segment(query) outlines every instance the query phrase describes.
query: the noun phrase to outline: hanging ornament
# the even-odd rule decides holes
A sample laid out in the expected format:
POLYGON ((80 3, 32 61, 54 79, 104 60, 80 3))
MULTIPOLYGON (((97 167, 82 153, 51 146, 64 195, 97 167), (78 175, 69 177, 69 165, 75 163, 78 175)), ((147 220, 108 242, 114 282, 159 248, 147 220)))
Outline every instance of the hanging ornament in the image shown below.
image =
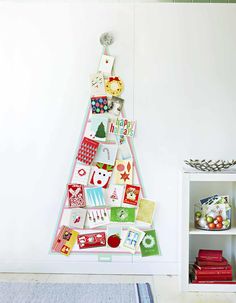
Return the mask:
POLYGON ((120 96, 124 88, 123 82, 119 77, 115 76, 116 77, 110 77, 106 80, 105 85, 105 89, 107 93, 108 94, 114 96, 120 96))
POLYGON ((105 47, 106 49, 106 47, 111 45, 112 44, 114 40, 112 34, 107 32, 105 33, 103 33, 100 37, 100 41, 101 45, 105 47))

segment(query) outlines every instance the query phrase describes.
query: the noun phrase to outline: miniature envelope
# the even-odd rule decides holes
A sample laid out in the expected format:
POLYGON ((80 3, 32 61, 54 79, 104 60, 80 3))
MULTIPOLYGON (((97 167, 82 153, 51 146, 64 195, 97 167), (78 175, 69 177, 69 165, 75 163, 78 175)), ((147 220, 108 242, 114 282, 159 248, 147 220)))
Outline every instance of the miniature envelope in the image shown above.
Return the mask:
POLYGON ((107 190, 107 194, 106 205, 110 206, 111 207, 117 207, 121 206, 121 205, 123 198, 124 189, 124 185, 120 185, 110 184, 109 188, 107 190))
POLYGON ((76 163, 73 174, 72 181, 72 182, 76 184, 87 185, 89 176, 90 176, 90 171, 91 167, 86 165, 81 164, 79 161, 76 161, 76 163))
POLYGON ((94 74, 93 73, 90 77, 91 87, 91 96, 102 96, 106 95, 105 89, 105 85, 103 76, 102 72, 98 72, 94 74))
POLYGON ((135 206, 139 205, 138 204, 139 197, 141 189, 141 188, 142 187, 133 185, 127 184, 126 183, 125 190, 125 191, 123 203, 135 206))
POLYGON ((117 144, 109 143, 100 143, 100 144, 98 148, 96 156, 94 160, 96 162, 100 162, 106 164, 114 165, 116 158, 118 146, 117 144))
POLYGON ((97 233, 86 234, 80 235, 78 237, 78 244, 80 249, 82 249, 98 247, 106 246, 106 236, 105 232, 99 232, 97 233))
POLYGON ((85 223, 85 227, 88 228, 92 228, 100 226, 104 226, 110 223, 110 210, 107 208, 98 208, 96 209, 88 209, 85 223))
POLYGON ((91 207, 104 206, 105 206, 105 201, 103 193, 102 187, 93 187, 91 188, 85 188, 85 194, 86 198, 87 206, 91 207))
POLYGON ((122 241, 122 247, 127 250, 133 254, 138 250, 140 243, 142 240, 145 234, 144 232, 138 229, 131 227, 130 227, 127 232, 123 240, 122 241))
POLYGON ((106 75, 110 75, 113 67, 114 61, 114 57, 106 55, 102 55, 99 66, 99 71, 106 75))
POLYGON ((103 114, 108 112, 109 110, 107 96, 102 96, 98 97, 91 97, 91 102, 92 114, 103 114))
POLYGON ((93 140, 86 137, 84 137, 82 141, 81 145, 79 149, 77 160, 87 165, 90 165, 92 162, 96 154, 99 144, 99 143, 93 140))
POLYGON ((56 238, 52 247, 53 251, 58 252, 67 256, 69 255, 76 241, 78 234, 79 233, 70 228, 65 226, 62 226, 59 233, 56 238))
POLYGON ((98 115, 92 115, 91 119, 90 130, 91 128, 90 136, 92 135, 94 139, 94 140, 101 141, 106 141, 107 133, 108 121, 108 117, 102 114, 98 115))
POLYGON ((135 208, 117 207, 111 207, 110 221, 112 222, 123 223, 134 223, 135 219, 135 208))
POLYGON ((136 218, 136 221, 139 221, 144 223, 149 224, 151 225, 153 220, 154 213, 156 205, 157 204, 153 201, 152 201, 145 199, 140 199, 139 204, 138 210, 136 218))
POLYGON ((149 231, 145 231, 145 235, 140 244, 140 248, 142 256, 143 257, 149 256, 160 255, 160 251, 159 246, 156 235, 156 231, 154 230, 147 230, 149 231))
POLYGON ((90 184, 97 186, 104 187, 102 188, 107 188, 112 174, 113 168, 114 166, 98 162, 95 167, 94 165, 91 172, 90 184))
POLYGON ((80 208, 76 208, 71 211, 70 222, 70 226, 73 228, 83 229, 86 217, 87 210, 85 209, 80 208))
POLYGON ((85 207, 86 205, 85 195, 84 190, 84 185, 78 184, 68 184, 67 189, 68 187, 68 198, 69 206, 72 207, 85 207))
POLYGON ((133 161, 131 160, 116 160, 116 162, 114 170, 114 180, 115 184, 132 184, 133 170, 133 161))

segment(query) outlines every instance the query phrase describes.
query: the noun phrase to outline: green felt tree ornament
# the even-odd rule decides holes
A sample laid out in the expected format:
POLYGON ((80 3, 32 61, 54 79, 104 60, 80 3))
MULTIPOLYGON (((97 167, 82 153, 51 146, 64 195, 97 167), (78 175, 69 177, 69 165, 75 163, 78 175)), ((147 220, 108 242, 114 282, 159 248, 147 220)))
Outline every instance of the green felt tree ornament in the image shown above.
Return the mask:
POLYGON ((99 138, 105 138, 106 136, 104 124, 101 122, 100 125, 99 125, 97 130, 95 136, 99 138))

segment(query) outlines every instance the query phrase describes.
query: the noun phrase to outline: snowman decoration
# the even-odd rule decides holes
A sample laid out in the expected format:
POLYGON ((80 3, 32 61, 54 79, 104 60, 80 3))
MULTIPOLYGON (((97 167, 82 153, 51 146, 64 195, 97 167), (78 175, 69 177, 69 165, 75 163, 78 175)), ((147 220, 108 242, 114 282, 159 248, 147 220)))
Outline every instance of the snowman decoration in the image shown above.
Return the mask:
POLYGON ((101 187, 106 188, 107 188, 111 177, 112 171, 114 166, 98 162, 94 168, 93 167, 92 175, 90 180, 90 184, 101 187))

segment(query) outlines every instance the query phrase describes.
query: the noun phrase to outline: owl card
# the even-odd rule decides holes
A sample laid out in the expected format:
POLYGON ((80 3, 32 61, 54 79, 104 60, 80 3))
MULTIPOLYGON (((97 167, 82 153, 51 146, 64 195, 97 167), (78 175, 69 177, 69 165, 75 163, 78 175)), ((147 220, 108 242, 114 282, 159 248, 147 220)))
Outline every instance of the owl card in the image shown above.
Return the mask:
POLYGON ((91 97, 91 102, 92 114, 101 114, 108 113, 109 110, 107 96, 101 96, 97 97, 91 97))
POLYGON ((130 227, 127 231, 125 236, 121 244, 123 248, 127 250, 133 254, 137 251, 142 240, 145 234, 144 232, 140 230, 133 227, 130 227))
POLYGON ((116 162, 114 170, 114 183, 117 184, 132 184, 133 172, 133 161, 131 160, 116 160, 116 162))
POLYGON ((69 206, 72 207, 85 207, 86 205, 85 195, 84 190, 84 185, 78 184, 68 184, 67 188, 68 190, 68 198, 69 206))
POLYGON ((152 223, 155 210, 156 204, 154 201, 152 201, 145 199, 140 199, 139 204, 138 210, 136 218, 136 222, 137 221, 151 225, 152 223))
POLYGON ((106 141, 107 133, 108 121, 108 117, 104 115, 100 114, 101 115, 92 115, 91 120, 90 129, 91 131, 90 136, 91 138, 91 134, 93 135, 93 139, 97 141, 106 141))
POLYGON ((113 168, 115 166, 98 162, 97 164, 96 162, 96 166, 93 166, 91 172, 90 184, 97 186, 104 187, 102 188, 107 188, 112 174, 113 168))
POLYGON ((76 161, 76 162, 72 178, 72 182, 76 184, 87 185, 90 174, 90 170, 91 168, 92 167, 81 164, 79 161, 76 161))
POLYGON ((106 94, 105 89, 105 85, 103 76, 102 72, 98 72, 94 74, 93 73, 90 77, 91 87, 91 95, 92 97, 105 96, 106 94))
POLYGON ((79 229, 83 229, 84 227, 86 216, 87 210, 85 209, 80 208, 76 208, 71 211, 70 222, 70 227, 79 229))
POLYGON ((105 75, 111 75, 112 70, 114 62, 114 57, 106 55, 102 55, 99 66, 99 69, 97 69, 105 75))
POLYGON ((124 185, 117 185, 111 184, 107 190, 106 206, 107 205, 111 207, 117 207, 121 206, 122 201, 123 199, 124 189, 124 185))
POLYGON ((96 156, 94 160, 96 162, 100 162, 105 164, 114 165, 115 163, 118 147, 118 145, 117 144, 109 143, 100 143, 96 156))
POLYGON ((139 197, 141 189, 141 188, 142 187, 133 185, 127 184, 126 183, 125 190, 125 191, 123 203, 135 206, 139 205, 138 204, 139 197))
POLYGON ((92 162, 96 154, 99 144, 99 143, 93 140, 86 137, 84 137, 82 141, 81 145, 79 149, 77 158, 78 160, 79 161, 87 165, 91 165, 92 162))
POLYGON ((79 233, 70 228, 66 226, 62 226, 53 244, 52 250, 55 252, 58 252, 64 255, 68 256, 70 253, 76 241, 78 234, 79 233))

